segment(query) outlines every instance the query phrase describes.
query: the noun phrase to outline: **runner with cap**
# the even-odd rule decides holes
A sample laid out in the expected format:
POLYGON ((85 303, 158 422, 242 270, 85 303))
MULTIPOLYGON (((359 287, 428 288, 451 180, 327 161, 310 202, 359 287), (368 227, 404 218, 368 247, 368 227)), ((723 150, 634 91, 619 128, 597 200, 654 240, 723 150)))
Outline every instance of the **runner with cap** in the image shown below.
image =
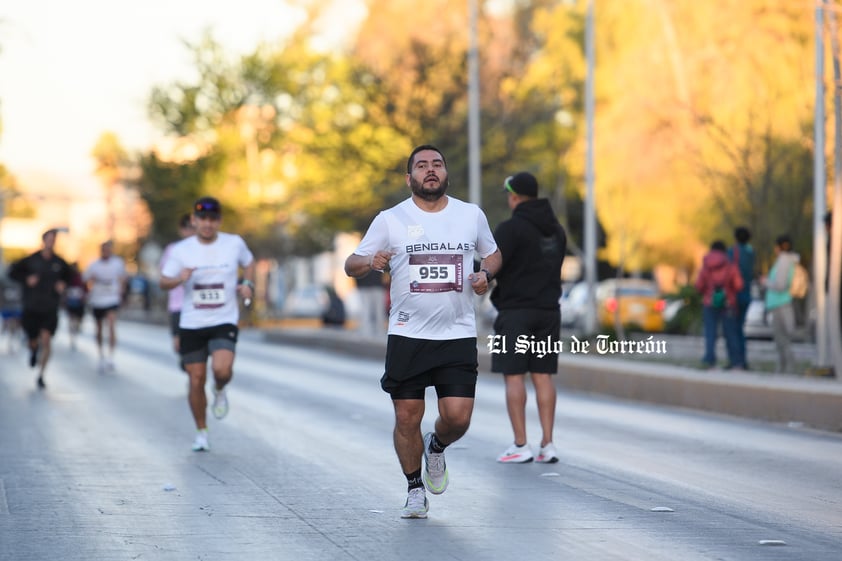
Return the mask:
POLYGON ((193 222, 196 234, 174 244, 161 272, 160 287, 168 291, 183 285, 184 297, 179 323, 180 354, 189 378, 188 400, 197 431, 193 445, 193 451, 206 451, 210 449, 206 419, 207 399, 205 388, 207 377, 207 361, 210 356, 214 385, 214 401, 211 409, 216 419, 222 419, 228 413, 229 405, 225 389, 232 378, 238 330, 239 311, 238 296, 249 300, 253 298, 255 267, 253 255, 241 236, 220 231, 222 211, 219 201, 212 197, 201 197, 193 206, 193 222))

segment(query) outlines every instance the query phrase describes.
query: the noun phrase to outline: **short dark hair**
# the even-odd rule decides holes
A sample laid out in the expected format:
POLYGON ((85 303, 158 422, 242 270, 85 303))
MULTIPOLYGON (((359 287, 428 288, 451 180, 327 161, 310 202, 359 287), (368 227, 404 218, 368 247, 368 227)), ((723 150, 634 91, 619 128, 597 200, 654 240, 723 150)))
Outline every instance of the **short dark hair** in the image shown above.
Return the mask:
POLYGON ((726 251, 727 249, 726 244, 721 240, 715 240, 711 245, 711 250, 713 250, 726 251))
POLYGON ((749 228, 742 226, 738 226, 740 227, 735 228, 734 233, 735 238, 738 243, 743 244, 748 243, 751 238, 751 234, 749 228))
POLYGON ((776 246, 780 247, 784 251, 790 251, 792 247, 792 242, 791 237, 787 234, 782 234, 777 237, 775 241, 776 246))
POLYGON ((407 161, 406 172, 408 174, 412 173, 411 172, 415 155, 421 151, 428 150, 438 152, 446 168, 447 164, 445 157, 440 149, 433 145, 430 144, 420 145, 413 149, 407 161))

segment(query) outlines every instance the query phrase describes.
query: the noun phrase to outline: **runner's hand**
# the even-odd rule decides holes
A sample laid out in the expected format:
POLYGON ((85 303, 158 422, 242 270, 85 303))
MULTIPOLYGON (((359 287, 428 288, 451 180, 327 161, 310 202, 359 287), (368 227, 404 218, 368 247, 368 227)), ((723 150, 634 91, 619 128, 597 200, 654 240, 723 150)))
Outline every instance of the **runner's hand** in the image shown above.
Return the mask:
POLYGON ((483 272, 478 273, 472 273, 468 276, 475 294, 482 295, 486 293, 488 289, 488 283, 486 274, 483 272))

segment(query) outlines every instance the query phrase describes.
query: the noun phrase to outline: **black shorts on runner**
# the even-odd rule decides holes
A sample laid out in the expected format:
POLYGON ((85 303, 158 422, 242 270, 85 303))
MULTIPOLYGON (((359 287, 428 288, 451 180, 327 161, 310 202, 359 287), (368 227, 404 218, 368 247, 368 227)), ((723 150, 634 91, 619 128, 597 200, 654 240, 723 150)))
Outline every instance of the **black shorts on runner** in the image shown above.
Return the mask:
POLYGON ((385 366, 385 372, 381 379, 381 388, 391 395, 392 399, 424 399, 426 387, 434 386, 438 397, 474 397, 477 378, 477 345, 476 338, 467 338, 451 340, 437 340, 417 339, 394 335, 388 335, 385 366))
POLYGON ((491 354, 491 371, 505 374, 544 373, 555 374, 558 370, 558 361, 560 345, 560 313, 556 310, 526 309, 504 309, 499 312, 494 323, 494 335, 499 336, 496 340, 498 352, 491 354))
POLYGON ((207 361, 208 357, 215 351, 226 349, 234 352, 238 335, 238 327, 233 324, 223 324, 218 326, 196 329, 180 329, 180 355, 184 364, 202 363, 207 361))
POLYGON ((41 330, 47 330, 51 335, 55 335, 58 324, 58 314, 57 310, 48 312, 44 312, 28 310, 23 310, 21 318, 21 325, 29 340, 37 339, 41 330))
POLYGON ((66 310, 68 315, 73 318, 83 318, 85 309, 84 303, 79 305, 66 305, 66 310))
POLYGON ((109 312, 118 310, 120 306, 116 305, 105 307, 92 307, 92 314, 96 320, 101 320, 106 317, 109 312))

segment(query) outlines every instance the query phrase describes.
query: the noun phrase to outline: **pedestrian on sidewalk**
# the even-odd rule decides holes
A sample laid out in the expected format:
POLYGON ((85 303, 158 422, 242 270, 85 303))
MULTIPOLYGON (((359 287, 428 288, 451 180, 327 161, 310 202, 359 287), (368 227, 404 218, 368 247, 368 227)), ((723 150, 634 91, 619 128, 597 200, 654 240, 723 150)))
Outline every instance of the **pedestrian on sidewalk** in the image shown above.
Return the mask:
POLYGON ((255 258, 240 235, 221 232, 222 209, 218 199, 204 196, 195 202, 192 217, 196 234, 175 243, 161 272, 160 286, 167 291, 184 286, 184 298, 179 323, 181 358, 189 377, 188 401, 197 431, 192 448, 195 452, 210 450, 206 418, 207 400, 205 388, 207 377, 207 364, 209 356, 215 384, 212 412, 217 419, 223 419, 230 410, 225 388, 232 378, 238 332, 239 310, 238 296, 244 299, 254 298, 255 258))
POLYGON ((793 299, 790 290, 796 266, 800 261, 800 256, 792 250, 792 241, 788 234, 782 234, 776 238, 774 249, 776 257, 767 277, 762 280, 766 289, 765 298, 766 310, 770 312, 772 320, 773 337, 778 354, 776 371, 780 373, 794 373, 797 369, 792 348, 792 339, 795 328, 795 313, 793 305, 793 299))
POLYGON ((553 428, 555 419, 556 389, 553 377, 558 371, 558 353, 554 347, 540 351, 515 352, 515 343, 523 336, 529 340, 558 342, 560 338, 561 269, 566 251, 567 237, 547 198, 538 198, 538 180, 529 172, 521 172, 505 179, 504 188, 512 217, 498 225, 493 234, 502 256, 502 267, 495 277, 496 285, 491 294, 491 300, 498 312, 494 322, 494 339, 502 344, 492 352, 491 370, 504 375, 507 409, 515 440, 496 460, 502 463, 526 463, 534 460, 541 463, 554 463, 560 459, 553 443, 553 428), (525 409, 527 400, 525 373, 530 374, 535 393, 542 434, 538 455, 534 455, 527 438, 525 409))
POLYGON ((32 368, 38 367, 37 387, 42 390, 46 387, 44 376, 51 353, 51 344, 58 325, 58 311, 63 293, 72 276, 72 270, 66 261, 54 252, 58 229, 50 229, 42 234, 42 249, 12 264, 9 274, 10 278, 20 283, 23 288, 23 301, 21 323, 27 338, 30 351, 29 364, 32 368))
POLYGON ((389 324, 384 374, 381 379, 381 389, 390 394, 395 412, 394 445, 409 490, 401 517, 406 518, 427 518, 428 505, 424 487, 434 494, 442 494, 450 482, 443 451, 466 433, 472 416, 477 376, 477 336, 474 309, 474 294, 486 294, 491 279, 500 267, 501 258, 485 215, 480 208, 447 195, 449 179, 445 157, 434 145, 420 145, 412 151, 407 162, 405 181, 411 192, 409 198, 376 216, 356 250, 345 261, 345 273, 355 278, 390 267, 391 273, 389 324), (425 393, 428 386, 435 386, 438 400, 438 417, 433 431, 422 436, 421 425, 425 409, 425 393), (475 254, 481 258, 480 271, 475 273, 473 267, 475 254))
POLYGON ((744 225, 736 228, 734 232, 735 242, 733 246, 729 248, 728 253, 729 259, 737 265, 743 282, 743 287, 737 294, 737 307, 736 330, 737 337, 736 354, 733 363, 748 369, 746 342, 744 327, 748 308, 752 299, 752 284, 754 279, 755 257, 754 248, 750 245, 751 233, 744 225))
POLYGON ((744 354, 741 360, 738 348, 737 319, 738 315, 737 304, 737 294, 744 286, 738 267, 728 259, 725 242, 718 240, 713 242, 708 253, 703 257, 702 266, 695 283, 695 289, 702 295, 705 348, 702 363, 708 369, 717 367, 716 346, 720 325, 726 345, 728 360, 727 369, 746 369, 744 354))
POLYGON ((103 373, 115 370, 114 360, 117 342, 116 327, 117 313, 122 302, 122 295, 125 289, 127 278, 125 263, 121 257, 114 255, 113 242, 109 240, 100 245, 100 258, 89 265, 82 276, 88 287, 88 300, 95 322, 95 337, 97 345, 99 361, 98 372, 103 373), (107 327, 108 334, 107 351, 105 345, 105 336, 104 332, 107 327))
MULTIPOLYGON (((179 285, 168 291, 168 298, 167 307, 169 318, 169 324, 173 348, 176 354, 180 354, 179 326, 181 311, 184 299, 184 289, 183 285, 179 285)), ((185 239, 195 234, 195 229, 192 222, 192 215, 188 213, 181 216, 178 226, 178 232, 181 240, 185 239)), ((173 247, 179 242, 172 242, 164 248, 158 269, 162 271, 171 254, 173 247)), ((181 369, 185 370, 184 365, 179 359, 181 369)))

